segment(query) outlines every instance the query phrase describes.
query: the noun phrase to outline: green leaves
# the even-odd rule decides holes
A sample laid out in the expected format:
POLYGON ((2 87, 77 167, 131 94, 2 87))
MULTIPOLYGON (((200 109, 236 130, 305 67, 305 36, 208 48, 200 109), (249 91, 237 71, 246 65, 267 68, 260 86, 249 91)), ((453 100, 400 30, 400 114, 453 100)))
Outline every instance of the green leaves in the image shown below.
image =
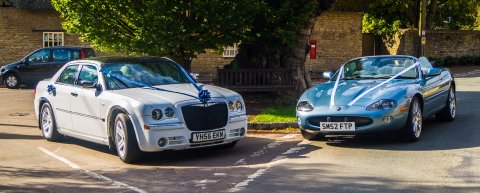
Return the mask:
POLYGON ((196 53, 201 53, 208 49, 213 49, 225 45, 230 45, 241 41, 245 36, 245 32, 249 30, 252 18, 250 13, 255 9, 256 3, 252 0, 209 0, 205 1, 195 0, 188 1, 178 0, 171 1, 161 0, 151 0, 147 1, 135 0, 52 0, 55 9, 59 11, 64 19, 63 26, 69 33, 79 34, 83 40, 93 43, 94 47, 103 51, 120 52, 134 55, 177 56, 188 59, 194 57, 196 53))
MULTIPOLYGON (((417 28, 418 26, 420 7, 420 1, 404 0, 369 0, 369 7, 364 16, 363 23, 363 31, 367 33, 373 33, 377 35, 392 35, 400 29, 403 28, 417 28)), ((471 29, 475 27, 475 20, 477 12, 477 1, 475 0, 429 0, 427 6, 427 25, 431 28, 462 29, 471 29), (430 21, 428 18, 434 18, 430 21), (437 4, 432 3, 435 1, 437 4)))

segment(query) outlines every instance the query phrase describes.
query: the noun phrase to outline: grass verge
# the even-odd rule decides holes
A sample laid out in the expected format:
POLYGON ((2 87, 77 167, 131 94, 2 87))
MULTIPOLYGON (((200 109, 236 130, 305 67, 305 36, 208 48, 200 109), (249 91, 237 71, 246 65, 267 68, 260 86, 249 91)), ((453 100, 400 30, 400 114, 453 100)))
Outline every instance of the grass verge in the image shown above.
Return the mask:
POLYGON ((259 114, 255 116, 250 116, 249 118, 249 122, 296 122, 295 105, 290 105, 292 106, 285 106, 269 107, 259 114))

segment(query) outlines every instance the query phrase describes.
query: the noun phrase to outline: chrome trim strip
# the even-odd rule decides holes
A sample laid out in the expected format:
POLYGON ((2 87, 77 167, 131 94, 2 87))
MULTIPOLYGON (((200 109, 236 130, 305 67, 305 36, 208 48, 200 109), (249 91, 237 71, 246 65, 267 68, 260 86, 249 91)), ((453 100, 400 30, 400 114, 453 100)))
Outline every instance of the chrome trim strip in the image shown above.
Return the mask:
POLYGON ((100 117, 98 117, 91 115, 84 114, 76 112, 70 111, 64 109, 56 108, 56 110, 67 113, 74 115, 76 115, 80 116, 94 119, 103 121, 104 123, 105 121, 105 119, 100 117))

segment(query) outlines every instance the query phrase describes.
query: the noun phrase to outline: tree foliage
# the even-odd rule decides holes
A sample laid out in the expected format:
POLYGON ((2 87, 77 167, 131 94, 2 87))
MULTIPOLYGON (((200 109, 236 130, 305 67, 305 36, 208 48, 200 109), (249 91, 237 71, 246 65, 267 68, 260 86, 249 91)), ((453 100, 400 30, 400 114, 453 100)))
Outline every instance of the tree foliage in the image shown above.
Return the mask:
MULTIPOLYGON (((378 35, 391 35, 401 28, 417 28, 419 20, 420 6, 421 1, 417 0, 369 0, 369 7, 364 15, 363 26, 363 31, 369 33, 374 33, 378 35)), ((427 29, 437 28, 458 29, 470 29, 474 28, 477 11, 477 0, 428 0, 427 9, 427 24, 426 22, 427 29)))
POLYGON ((170 56, 176 59, 188 68, 192 58, 208 49, 213 49, 241 41, 250 30, 253 17, 251 12, 256 13, 260 4, 253 0, 168 0, 151 0, 147 1, 133 0, 52 0, 52 4, 64 19, 63 26, 69 33, 78 33, 83 41, 90 42, 99 50, 110 52, 121 52, 134 55, 170 56))
POLYGON ((243 41, 240 48, 240 52, 235 61, 239 62, 241 67, 248 68, 258 67, 260 68, 281 66, 281 57, 287 57, 284 49, 296 43, 300 31, 305 27, 311 16, 315 14, 320 1, 304 0, 265 0, 260 2, 259 10, 255 14, 251 29, 246 35, 247 38, 243 41))

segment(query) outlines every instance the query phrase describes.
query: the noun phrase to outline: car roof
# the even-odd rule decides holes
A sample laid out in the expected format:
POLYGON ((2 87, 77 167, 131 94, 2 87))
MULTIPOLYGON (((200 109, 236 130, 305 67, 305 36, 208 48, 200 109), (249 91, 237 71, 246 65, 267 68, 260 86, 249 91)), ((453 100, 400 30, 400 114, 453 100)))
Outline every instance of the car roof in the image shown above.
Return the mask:
POLYGON ((40 48, 43 49, 60 49, 64 48, 71 49, 93 49, 89 47, 70 46, 52 46, 50 47, 40 48))
POLYGON ((112 57, 99 57, 87 58, 83 60, 91 61, 95 61, 106 64, 109 63, 139 63, 150 62, 167 61, 171 61, 170 59, 163 57, 139 57, 131 56, 127 57, 121 56, 116 56, 112 57))

